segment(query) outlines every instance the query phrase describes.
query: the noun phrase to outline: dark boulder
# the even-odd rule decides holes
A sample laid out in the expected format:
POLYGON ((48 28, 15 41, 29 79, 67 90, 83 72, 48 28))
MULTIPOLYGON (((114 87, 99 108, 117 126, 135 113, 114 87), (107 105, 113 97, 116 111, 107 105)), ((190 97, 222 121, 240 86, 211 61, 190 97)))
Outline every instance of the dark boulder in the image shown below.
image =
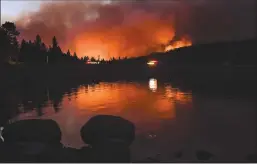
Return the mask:
POLYGON ((61 133, 60 129, 58 125, 55 121, 51 120, 39 120, 33 119, 31 120, 24 120, 9 124, 4 127, 3 134, 4 141, 1 145, 0 150, 0 162, 65 162, 69 161, 69 157, 65 150, 63 149, 63 145, 60 143, 61 139, 61 133))
POLYGON ((101 115, 97 115, 99 116, 92 117, 81 129, 81 136, 84 142, 91 145, 96 145, 100 143, 112 141, 110 142, 123 142, 129 145, 132 143, 135 137, 135 128, 134 124, 129 121, 117 116, 101 115))
POLYGON ((53 144, 56 143, 60 143, 61 137, 61 131, 58 125, 55 121, 51 120, 50 120, 49 120, 29 119, 31 120, 24 120, 9 124, 4 127, 3 133, 2 135, 6 143, 7 142, 36 142, 53 144))
POLYGON ((90 158, 90 162, 130 162, 130 153, 129 146, 133 141, 135 137, 135 127, 131 122, 120 117, 103 115, 99 115, 92 118, 82 127, 81 132, 81 136, 84 142, 91 145, 90 158))
POLYGON ((66 153, 61 146, 47 144, 35 143, 31 143, 28 142, 24 143, 3 143, 0 148, 0 163, 4 162, 18 163, 22 162, 29 163, 34 162, 36 163, 41 162, 45 163, 52 162, 66 162, 70 160, 70 159, 68 155, 70 154, 66 153))

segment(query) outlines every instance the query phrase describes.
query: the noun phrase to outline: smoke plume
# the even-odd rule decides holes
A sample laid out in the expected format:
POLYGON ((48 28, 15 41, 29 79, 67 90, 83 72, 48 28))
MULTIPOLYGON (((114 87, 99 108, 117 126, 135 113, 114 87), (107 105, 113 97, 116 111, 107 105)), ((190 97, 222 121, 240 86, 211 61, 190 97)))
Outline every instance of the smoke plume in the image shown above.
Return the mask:
MULTIPOLYGON (((113 1, 82 1, 46 2, 42 4, 39 11, 30 13, 23 13, 16 23, 20 31, 23 38, 33 40, 38 33, 46 44, 51 44, 52 37, 56 36, 63 51, 71 50, 77 52, 78 56, 90 56, 99 57, 107 59, 111 57, 129 57, 145 55, 153 51, 164 51, 167 46, 171 43, 177 47, 206 42, 211 42, 223 40, 232 40, 248 38, 252 35, 253 29, 249 28, 254 19, 251 15, 253 11, 251 7, 254 3, 254 0, 222 0, 204 0, 165 0, 135 0, 113 1)), ((168 49, 173 49, 173 46, 168 49)))

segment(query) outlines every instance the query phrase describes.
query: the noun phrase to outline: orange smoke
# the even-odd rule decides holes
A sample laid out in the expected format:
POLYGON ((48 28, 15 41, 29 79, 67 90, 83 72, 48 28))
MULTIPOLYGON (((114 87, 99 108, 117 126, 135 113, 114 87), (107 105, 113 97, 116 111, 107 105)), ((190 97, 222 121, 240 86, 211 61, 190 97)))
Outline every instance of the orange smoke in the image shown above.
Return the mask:
POLYGON ((133 57, 146 55, 154 51, 163 51, 165 45, 172 41, 176 34, 174 23, 174 13, 165 11, 164 8, 158 8, 154 11, 147 11, 150 10, 139 2, 129 1, 125 3, 119 2, 113 2, 109 4, 92 3, 85 1, 87 2, 66 2, 44 3, 38 12, 31 13, 24 15, 16 22, 23 38, 33 40, 37 34, 41 35, 43 41, 47 44, 51 44, 51 39, 55 35, 63 51, 66 52, 69 48, 72 52, 76 51, 79 57, 85 56, 108 59, 112 57, 133 57))
POLYGON ((109 59, 111 57, 134 57, 142 55, 146 55, 154 51, 166 51, 185 46, 189 46, 193 44, 230 40, 234 40, 242 38, 248 38, 252 35, 253 29, 252 12, 252 7, 255 0, 242 0, 232 5, 228 4, 228 1, 221 1, 205 0, 197 1, 175 0, 177 1, 137 0, 111 1, 103 3, 103 1, 86 1, 68 1, 44 2, 38 11, 30 13, 23 13, 16 23, 22 38, 33 41, 38 33, 46 44, 51 44, 52 36, 56 36, 60 46, 64 52, 70 48, 71 52, 76 51, 78 56, 81 57, 86 55, 92 57, 109 59), (185 39, 184 36, 190 37, 185 39))
POLYGON ((99 56, 108 59, 113 56, 116 57, 120 56, 125 57, 139 56, 146 55, 152 51, 158 50, 161 46, 167 44, 175 36, 175 32, 170 22, 153 17, 149 16, 147 19, 147 17, 141 21, 135 23, 131 26, 124 24, 114 27, 110 29, 105 29, 104 25, 100 29, 82 33, 75 38, 74 43, 76 45, 76 49, 77 53, 83 56, 92 56, 97 57, 99 56))

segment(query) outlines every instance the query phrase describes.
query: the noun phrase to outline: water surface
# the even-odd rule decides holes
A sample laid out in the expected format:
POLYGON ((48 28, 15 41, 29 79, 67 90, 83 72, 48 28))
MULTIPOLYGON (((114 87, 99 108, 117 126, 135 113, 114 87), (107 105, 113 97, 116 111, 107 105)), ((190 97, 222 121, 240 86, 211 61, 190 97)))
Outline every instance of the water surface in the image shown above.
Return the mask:
POLYGON ((80 129, 93 115, 104 114, 115 115, 123 117, 133 122, 136 126, 136 139, 131 147, 133 160, 149 157, 155 157, 158 153, 163 161, 170 161, 174 160, 174 153, 178 151, 183 151, 185 155, 181 158, 187 160, 192 160, 196 159, 194 154, 196 150, 207 150, 215 154, 218 159, 227 160, 241 160, 247 155, 255 150, 256 146, 256 109, 255 102, 251 100, 229 97, 222 95, 209 96, 196 94, 189 90, 182 90, 169 83, 161 83, 156 79, 151 79, 147 82, 102 82, 95 84, 80 85, 69 90, 52 88, 43 88, 42 92, 38 91, 28 92, 23 91, 19 96, 23 99, 18 101, 18 115, 10 121, 15 121, 23 119, 35 118, 44 119, 54 119, 59 125, 63 134, 62 141, 63 144, 70 147, 79 148, 84 145, 80 137, 80 129))

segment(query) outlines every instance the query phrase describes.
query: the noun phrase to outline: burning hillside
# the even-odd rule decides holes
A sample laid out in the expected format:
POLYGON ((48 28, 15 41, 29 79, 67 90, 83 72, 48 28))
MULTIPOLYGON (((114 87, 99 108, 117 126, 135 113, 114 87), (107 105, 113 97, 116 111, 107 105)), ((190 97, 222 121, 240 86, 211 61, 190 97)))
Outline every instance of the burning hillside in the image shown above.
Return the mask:
POLYGON ((180 40, 174 41, 173 40, 166 46, 164 51, 166 52, 169 51, 179 48, 184 47, 192 46, 192 43, 190 39, 186 37, 181 38, 180 40))
MULTIPOLYGON (((38 33, 47 44, 51 44, 51 40, 53 36, 56 36, 63 50, 66 51, 69 49, 72 51, 76 51, 79 56, 93 56, 108 59, 111 57, 132 57, 144 55, 154 51, 164 51, 163 45, 168 45, 176 35, 175 25, 174 27, 175 20, 174 13, 162 11, 157 8, 150 12, 151 7, 143 6, 142 3, 133 1, 124 3, 120 2, 114 2, 110 4, 97 3, 93 3, 89 1, 83 2, 58 2, 44 3, 38 12, 30 13, 26 15, 25 14, 16 22, 23 38, 33 40, 38 33)), ((179 45, 182 46, 185 41, 182 38, 179 45)), ((186 40, 186 42, 191 42, 190 40, 186 40)))
MULTIPOLYGON (((201 35, 207 25, 211 27, 214 24, 220 24, 229 19, 232 27, 233 21, 228 13, 224 19, 210 21, 204 25, 199 21, 206 22, 205 14, 197 12, 200 10, 192 9, 190 5, 185 0, 169 1, 154 1, 146 0, 142 1, 130 0, 125 1, 80 1, 62 2, 60 1, 43 3, 39 11, 31 13, 24 14, 18 19, 16 23, 20 31, 23 38, 33 40, 38 33, 46 44, 51 44, 52 37, 56 36, 63 51, 71 50, 76 51, 79 57, 86 56, 109 59, 111 57, 132 57, 146 55, 154 51, 168 51, 176 48, 193 45, 191 43, 197 41, 197 36, 201 39, 206 35, 201 35), (200 26, 195 27, 194 20, 197 20, 200 26)), ((209 32, 215 38, 229 35, 226 27, 224 33, 222 28, 215 28, 216 32, 212 32, 208 27, 209 32)), ((209 13, 209 17, 217 13, 215 8, 214 13, 209 13)), ((205 13, 213 10, 204 10, 205 13)))

